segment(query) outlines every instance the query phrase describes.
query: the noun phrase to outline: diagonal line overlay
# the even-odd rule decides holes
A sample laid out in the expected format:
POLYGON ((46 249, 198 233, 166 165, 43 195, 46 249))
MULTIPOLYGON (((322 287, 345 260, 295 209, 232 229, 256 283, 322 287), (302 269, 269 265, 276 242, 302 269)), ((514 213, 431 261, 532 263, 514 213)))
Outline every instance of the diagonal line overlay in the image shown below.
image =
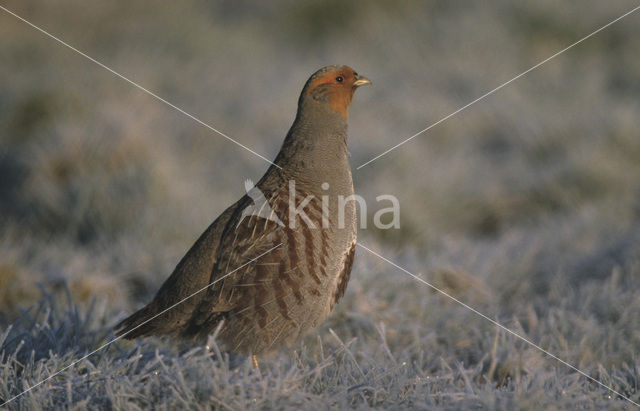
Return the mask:
POLYGON ((15 17, 23 22, 66 47, 72 50, 101 67, 146 93, 174 109, 221 136, 264 160, 277 168, 281 169, 281 167, 270 160, 210 125, 154 93, 109 67, 72 46, 55 36, 4 7, 0 5, 0 9, 15 17))
POLYGON ((629 15, 640 9, 640 5, 589 34, 577 41, 535 65, 511 79, 486 93, 448 115, 399 143, 367 161, 356 168, 358 170, 385 155, 415 138, 448 119, 506 86, 539 67, 554 58, 570 49, 591 37, 629 15))
POLYGON ((565 361, 524 337, 499 323, 495 320, 480 312, 472 307, 426 281, 376 252, 358 242, 357 245, 372 254, 391 265, 400 270, 414 279, 424 284, 469 310, 507 332, 535 348, 585 377, 591 381, 599 385, 636 406, 640 408, 640 404, 635 401, 587 374, 576 367, 565 361))
MULTIPOLYGON (((636 406, 640 407, 638 403, 596 379, 546 350, 461 301, 391 261, 360 243, 356 243, 362 248, 398 269, 418 281, 426 285, 500 328, 509 333, 590 380, 624 399, 636 406)), ((469 107, 501 89, 556 57, 638 10, 640 6, 638 6, 542 61, 455 111, 357 167, 358 170, 394 150, 469 107)), ((277 167, 282 168, 265 157, 185 111, 88 55, 70 45, 39 27, 0 5, 1 9, 47 36, 84 57, 160 101, 230 141, 277 167)), ((277 245, 190 295, 140 324, 129 331, 115 338, 56 372, 0 405, 3 406, 16 399, 113 343, 123 338, 131 332, 170 310, 270 252, 282 244, 277 245)))
POLYGON ((217 279, 188 296, 141 323, 125 333, 113 339, 75 361, 57 371, 45 379, 31 386, 22 392, 16 395, 0 405, 1 407, 16 399, 51 379, 101 350, 115 342, 123 338, 130 333, 158 317, 171 310, 185 301, 204 291, 213 285, 229 276, 274 250, 282 245, 282 243, 280 243, 247 262, 234 270, 217 279))

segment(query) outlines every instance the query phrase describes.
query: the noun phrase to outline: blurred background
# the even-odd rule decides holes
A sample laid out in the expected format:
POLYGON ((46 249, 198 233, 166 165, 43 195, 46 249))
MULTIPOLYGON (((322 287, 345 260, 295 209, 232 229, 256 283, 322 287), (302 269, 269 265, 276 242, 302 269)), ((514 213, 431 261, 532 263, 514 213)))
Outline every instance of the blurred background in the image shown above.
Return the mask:
MULTIPOLYGON (((421 2, 278 1, 258 3, 239 1, 86 2, 62 0, 54 2, 1 1, 7 8, 266 157, 274 158, 295 115, 298 94, 310 73, 327 64, 347 64, 373 80, 373 86, 359 89, 350 110, 350 150, 356 191, 369 201, 368 229, 359 231, 361 242, 480 309, 526 331, 534 340, 546 342, 558 354, 574 352, 579 364, 629 361, 640 346, 637 294, 640 288, 640 15, 636 12, 357 172, 354 168, 637 6, 635 1, 615 0, 604 2, 563 1, 421 2), (371 221, 379 194, 394 194, 401 203, 401 229, 376 231, 371 221), (560 336, 579 345, 572 348, 547 336, 561 322, 560 336)), ((258 180, 269 164, 0 10, 0 326, 4 327, 41 298, 43 289, 54 293, 66 284, 80 308, 95 299, 112 314, 103 321, 107 325, 148 301, 195 239, 219 213, 244 193, 243 180, 258 180)), ((492 329, 463 308, 448 304, 392 267, 359 248, 348 292, 330 326, 355 335, 362 320, 394 324, 389 344, 399 349, 436 330, 460 349, 474 343, 459 330, 466 324, 492 329)))

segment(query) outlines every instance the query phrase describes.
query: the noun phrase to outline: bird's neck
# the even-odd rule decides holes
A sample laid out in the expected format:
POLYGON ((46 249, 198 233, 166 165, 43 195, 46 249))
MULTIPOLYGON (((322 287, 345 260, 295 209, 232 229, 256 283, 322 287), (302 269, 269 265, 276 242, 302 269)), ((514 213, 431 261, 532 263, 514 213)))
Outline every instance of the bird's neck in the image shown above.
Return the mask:
POLYGON ((304 173, 331 173, 345 163, 348 167, 347 130, 347 120, 345 116, 335 111, 327 104, 320 104, 312 101, 301 105, 295 120, 283 144, 282 148, 275 161, 280 166, 295 174, 304 173))

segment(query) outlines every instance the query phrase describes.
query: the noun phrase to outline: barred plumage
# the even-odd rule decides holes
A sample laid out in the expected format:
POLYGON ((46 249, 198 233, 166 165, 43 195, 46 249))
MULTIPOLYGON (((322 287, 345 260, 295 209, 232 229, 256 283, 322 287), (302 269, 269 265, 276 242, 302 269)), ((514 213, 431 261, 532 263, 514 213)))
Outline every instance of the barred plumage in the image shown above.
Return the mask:
POLYGON ((353 264, 356 236, 356 216, 353 202, 347 203, 343 228, 338 226, 339 196, 345 198, 353 194, 353 186, 346 145, 347 133, 347 110, 356 87, 369 81, 346 66, 328 66, 315 73, 306 83, 299 100, 297 116, 275 161, 279 167, 272 166, 255 186, 264 196, 264 204, 253 204, 252 198, 246 195, 219 216, 194 244, 159 290, 152 302, 120 323, 118 334, 131 338, 154 334, 161 334, 202 341, 224 320, 219 337, 228 349, 249 354, 261 354, 291 343, 323 321, 344 294, 353 264), (311 221, 311 225, 290 210, 291 202, 295 211, 310 195, 311 199, 303 210, 311 221), (328 227, 324 227, 322 196, 329 198, 328 227), (192 293, 212 283, 206 290, 187 299, 192 293), (291 199, 290 182, 295 183, 295 192, 291 199), (154 318, 159 313, 178 303, 175 307, 154 318), (255 207, 254 212, 247 216, 248 207, 255 207))

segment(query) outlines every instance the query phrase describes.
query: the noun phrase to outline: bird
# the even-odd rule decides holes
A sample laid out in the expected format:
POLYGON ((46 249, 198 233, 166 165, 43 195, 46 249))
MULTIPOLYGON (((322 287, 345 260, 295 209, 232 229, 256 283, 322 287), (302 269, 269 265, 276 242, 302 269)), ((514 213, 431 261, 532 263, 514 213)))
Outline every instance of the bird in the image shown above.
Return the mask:
POLYGON ((116 336, 128 339, 157 335, 202 342, 217 329, 217 340, 228 351, 251 356, 256 368, 258 357, 294 343, 325 320, 344 294, 349 280, 354 259, 357 235, 357 222, 353 183, 347 144, 348 110, 357 88, 372 82, 346 65, 331 65, 319 69, 306 81, 298 100, 297 114, 274 161, 257 184, 245 181, 247 194, 221 213, 195 242, 162 285, 151 302, 116 325, 116 336))

